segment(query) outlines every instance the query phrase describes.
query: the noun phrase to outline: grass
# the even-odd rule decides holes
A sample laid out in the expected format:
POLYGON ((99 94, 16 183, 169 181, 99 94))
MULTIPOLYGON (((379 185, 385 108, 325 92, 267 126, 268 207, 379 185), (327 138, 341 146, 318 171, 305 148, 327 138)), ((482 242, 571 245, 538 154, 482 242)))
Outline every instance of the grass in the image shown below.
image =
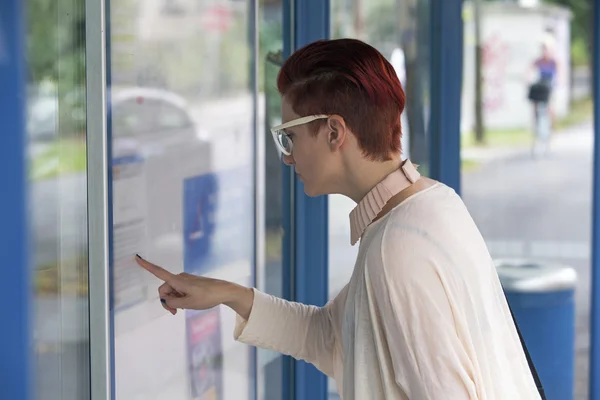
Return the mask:
POLYGON ((86 296, 88 292, 87 272, 88 270, 86 254, 82 254, 81 257, 65 262, 58 262, 47 265, 41 266, 34 271, 34 292, 38 295, 44 296, 60 294, 71 295, 86 296), (74 268, 77 273, 73 274, 71 280, 65 276, 61 276, 61 264, 70 268, 74 268))
POLYGON ((78 138, 70 138, 68 139, 61 139, 51 144, 46 150, 31 161, 29 175, 30 179, 34 181, 53 178, 64 174, 85 172, 86 168, 86 143, 84 139, 78 138))
POLYGON ((592 98, 587 98, 573 102, 570 112, 563 118, 557 121, 557 129, 564 129, 576 125, 592 118, 593 114, 593 102, 592 98))
POLYGON ((267 230, 266 234, 265 245, 265 256, 267 261, 276 261, 282 259, 282 244, 284 233, 282 228, 275 230, 267 230))
POLYGON ((462 147, 516 147, 529 144, 531 141, 531 133, 525 129, 487 129, 484 135, 484 143, 478 143, 476 142, 474 133, 463 134, 462 141, 462 147))
POLYGON ((470 159, 461 159, 461 172, 469 172, 474 170, 478 168, 480 164, 478 161, 470 159))
MULTIPOLYGON (((483 143, 476 143, 473 132, 463 133, 461 146, 464 148, 480 147, 491 148, 502 148, 521 147, 530 145, 532 139, 531 132, 527 129, 488 129, 485 133, 483 143)), ((555 130, 561 130, 576 125, 592 118, 593 110, 593 100, 590 98, 574 102, 568 114, 556 122, 555 130)))

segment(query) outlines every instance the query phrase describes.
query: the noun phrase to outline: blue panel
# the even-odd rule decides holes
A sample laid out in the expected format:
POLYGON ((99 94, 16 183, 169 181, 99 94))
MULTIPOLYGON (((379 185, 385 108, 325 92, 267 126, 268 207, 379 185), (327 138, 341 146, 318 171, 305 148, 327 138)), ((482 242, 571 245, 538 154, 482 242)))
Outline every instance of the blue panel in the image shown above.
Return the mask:
MULTIPOLYGON (((304 193, 303 184, 296 179, 295 208, 296 213, 295 272, 296 301, 303 303, 322 306, 328 301, 328 270, 327 266, 328 256, 328 230, 327 223, 328 219, 327 196, 322 196, 315 198, 309 198, 304 193)), ((295 398, 299 400, 327 399, 327 378, 313 366, 302 361, 295 361, 295 398)))
POLYGON ((462 0, 433 0, 431 7, 431 25, 432 29, 431 38, 431 83, 431 106, 430 177, 440 181, 460 192, 460 128, 463 42, 462 0))
MULTIPOLYGON (((250 46, 252 51, 251 64, 250 70, 253 99, 253 118, 254 136, 258 135, 256 127, 258 127, 258 116, 259 112, 258 105, 258 67, 259 47, 258 38, 258 0, 249 0, 249 20, 248 27, 251 40, 250 46)), ((250 365, 249 370, 252 378, 250 386, 251 400, 257 400, 258 377, 257 372, 257 347, 252 347, 249 361, 250 365)), ((257 168, 258 162, 257 158, 258 150, 258 143, 255 139, 252 154, 254 170, 253 173, 253 183, 254 201, 253 205, 254 209, 253 232, 257 232, 256 228, 258 223, 256 209, 258 196, 257 189, 257 168)), ((254 261, 252 283, 253 287, 257 287, 257 265, 258 235, 254 234, 254 252, 253 257, 254 261)))
MULTIPOLYGON (((284 232, 282 247, 282 295, 285 299, 292 300, 294 296, 292 265, 293 253, 292 253, 294 237, 292 220, 293 216, 292 188, 293 180, 292 169, 281 162, 282 174, 282 191, 283 195, 282 202, 282 225, 284 232)), ((293 26, 292 15, 292 2, 295 0, 284 0, 283 5, 283 57, 288 58, 292 51, 293 26)), ((282 362, 282 399, 288 399, 293 400, 294 374, 294 360, 288 356, 284 356, 282 362)))
MULTIPOLYGON (((304 303, 322 306, 328 301, 328 236, 327 223, 328 219, 327 196, 311 198, 305 195, 302 182, 294 176, 294 212, 295 231, 294 254, 295 258, 294 273, 294 300, 304 303)), ((329 1, 319 0, 296 0, 294 11, 294 48, 297 49, 311 42, 329 37, 329 1)), ((301 361, 296 361, 294 367, 294 386, 295 398, 299 400, 318 400, 327 398, 327 378, 313 366, 301 361)))
POLYGON ((594 110, 594 152, 593 175, 593 202, 592 225, 592 253, 591 322, 590 374, 589 378, 590 386, 590 400, 600 400, 600 294, 598 290, 600 286, 600 197, 600 101, 598 101, 600 94, 600 60, 600 17, 600 4, 594 1, 594 14, 593 45, 593 88, 594 110))
POLYGON ((0 4, 0 89, 0 106, 2 118, 2 142, 0 148, 0 178, 2 185, 0 200, 0 246, 2 250, 3 278, 3 296, 5 300, 5 306, 2 313, 2 329, 0 329, 0 399, 21 399, 25 400, 33 398, 33 385, 31 357, 31 290, 30 271, 27 253, 28 247, 26 213, 27 198, 25 114, 25 50, 24 2, 19 0, 2 0, 0 4))

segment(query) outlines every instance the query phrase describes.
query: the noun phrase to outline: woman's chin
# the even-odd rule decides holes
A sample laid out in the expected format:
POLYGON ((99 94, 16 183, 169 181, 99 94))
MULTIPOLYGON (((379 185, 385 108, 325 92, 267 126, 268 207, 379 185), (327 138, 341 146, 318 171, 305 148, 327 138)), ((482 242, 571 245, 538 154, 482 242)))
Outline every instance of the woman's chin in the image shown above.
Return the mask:
POLYGON ((311 197, 315 197, 328 194, 326 191, 320 190, 317 188, 311 185, 304 182, 304 192, 307 196, 311 197))

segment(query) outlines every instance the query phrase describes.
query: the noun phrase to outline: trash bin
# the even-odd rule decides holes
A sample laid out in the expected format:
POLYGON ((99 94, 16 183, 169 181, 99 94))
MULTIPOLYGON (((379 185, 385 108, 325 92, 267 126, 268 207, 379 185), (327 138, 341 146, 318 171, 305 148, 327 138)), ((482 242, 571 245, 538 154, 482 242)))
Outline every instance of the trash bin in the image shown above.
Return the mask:
POLYGON ((574 294, 577 278, 575 270, 567 266, 516 259, 495 260, 495 263, 503 288, 546 393, 548 400, 572 400, 574 395, 575 314, 574 294))

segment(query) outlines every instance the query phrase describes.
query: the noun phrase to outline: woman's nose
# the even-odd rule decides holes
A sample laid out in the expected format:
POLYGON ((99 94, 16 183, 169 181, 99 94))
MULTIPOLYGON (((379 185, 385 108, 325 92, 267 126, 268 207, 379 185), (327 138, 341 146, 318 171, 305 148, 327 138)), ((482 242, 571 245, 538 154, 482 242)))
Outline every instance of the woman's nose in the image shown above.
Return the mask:
POLYGON ((293 156, 289 155, 283 155, 282 160, 286 165, 291 166, 295 164, 295 160, 294 160, 293 156))

